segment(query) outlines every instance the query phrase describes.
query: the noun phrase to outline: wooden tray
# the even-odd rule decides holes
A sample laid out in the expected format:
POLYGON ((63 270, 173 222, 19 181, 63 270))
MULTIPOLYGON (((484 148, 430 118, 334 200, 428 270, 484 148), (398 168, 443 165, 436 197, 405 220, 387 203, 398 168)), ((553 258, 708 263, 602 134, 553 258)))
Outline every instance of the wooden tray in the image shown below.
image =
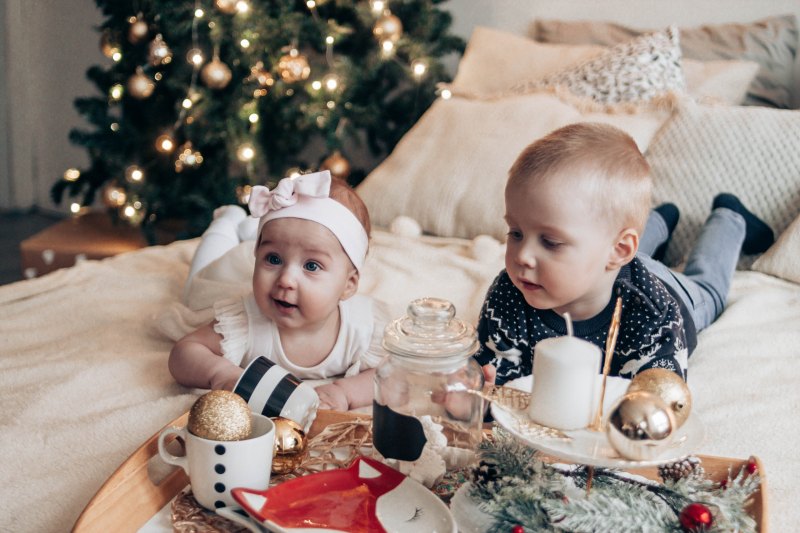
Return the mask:
MULTIPOLYGON (((159 431, 130 456, 105 483, 87 505, 72 529, 72 533, 105 533, 112 531, 119 533, 135 533, 152 517, 177 495, 190 481, 182 468, 177 468, 157 485, 152 484, 147 471, 148 461, 158 454, 158 441, 159 431)), ((719 481, 727 477, 729 466, 735 474, 749 461, 756 461, 762 480, 760 489, 753 497, 753 501, 748 510, 755 519, 759 533, 768 533, 768 507, 766 473, 762 463, 756 456, 743 460, 699 455, 704 469, 712 480, 719 481)), ((309 431, 309 438, 319 434, 326 426, 358 417, 363 418, 369 416, 341 412, 320 410, 309 431)), ((658 479, 656 467, 631 470, 630 472, 651 479, 658 479)), ((168 424, 168 426, 184 426, 188 419, 188 412, 168 424)))

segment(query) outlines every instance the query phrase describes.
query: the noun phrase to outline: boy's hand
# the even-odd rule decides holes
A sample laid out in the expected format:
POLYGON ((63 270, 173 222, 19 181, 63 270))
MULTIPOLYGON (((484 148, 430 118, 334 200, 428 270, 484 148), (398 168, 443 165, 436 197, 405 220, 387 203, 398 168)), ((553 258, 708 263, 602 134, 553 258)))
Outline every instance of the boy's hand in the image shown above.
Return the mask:
POLYGON ((319 409, 342 411, 349 411, 349 403, 347 397, 343 388, 333 383, 318 386, 315 389, 320 399, 319 409))
MULTIPOLYGON (((475 396, 466 392, 454 392, 434 391, 431 397, 432 401, 443 405, 445 409, 452 417, 462 420, 469 420, 472 413, 472 407, 475 396)), ((486 390, 494 384, 496 377, 496 368, 490 364, 482 366, 485 382, 483 390, 486 390)))

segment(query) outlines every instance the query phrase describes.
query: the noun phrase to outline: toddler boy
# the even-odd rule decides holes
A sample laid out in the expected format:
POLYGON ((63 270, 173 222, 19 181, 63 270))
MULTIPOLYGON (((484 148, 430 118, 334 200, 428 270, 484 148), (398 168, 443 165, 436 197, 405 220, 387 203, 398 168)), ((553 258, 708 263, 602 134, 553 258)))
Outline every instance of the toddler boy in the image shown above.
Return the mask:
POLYGON ((678 220, 678 208, 668 203, 651 212, 651 169, 631 137, 615 127, 597 123, 577 123, 560 129, 526 147, 511 168, 505 191, 506 219, 509 229, 504 271, 496 278, 486 297, 478 326, 481 348, 475 356, 489 378, 496 371, 498 384, 532 373, 533 347, 542 339, 566 334, 565 313, 570 312, 575 335, 604 348, 617 297, 622 297, 621 326, 609 374, 629 378, 647 368, 666 368, 686 379, 688 358, 696 344, 696 333, 711 324, 724 309, 731 280, 741 251, 752 253, 764 252, 775 240, 769 227, 744 208, 735 196, 723 193, 715 198, 711 213, 681 275, 672 271, 652 257, 661 257, 678 220))

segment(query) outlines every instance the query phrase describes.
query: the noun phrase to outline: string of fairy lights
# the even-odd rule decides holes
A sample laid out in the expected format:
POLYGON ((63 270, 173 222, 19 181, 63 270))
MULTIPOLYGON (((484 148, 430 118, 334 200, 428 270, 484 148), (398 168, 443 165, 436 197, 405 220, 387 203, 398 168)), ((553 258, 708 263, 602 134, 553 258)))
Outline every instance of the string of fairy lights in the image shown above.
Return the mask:
MULTIPOLYGON (((176 174, 201 165, 204 157, 189 139, 178 147, 178 130, 195 120, 197 104, 204 94, 199 87, 199 82, 212 91, 225 88, 232 80, 232 70, 221 60, 219 43, 214 43, 210 61, 205 55, 199 37, 199 25, 206 23, 211 30, 216 26, 213 20, 207 21, 207 9, 201 0, 196 0, 192 14, 191 33, 192 45, 184 59, 192 66, 191 77, 174 124, 155 138, 155 148, 159 153, 173 156, 176 174)), ((344 81, 338 71, 334 51, 335 42, 345 31, 333 22, 322 20, 317 10, 317 0, 307 0, 306 6, 315 21, 327 29, 325 56, 327 71, 313 74, 308 59, 301 53, 297 36, 284 49, 274 71, 285 85, 285 94, 290 97, 297 91, 306 91, 317 105, 316 125, 321 129, 329 127, 330 113, 339 105, 351 105, 337 99, 344 81)), ((125 83, 113 84, 108 93, 109 105, 116 106, 126 93, 139 100, 150 98, 163 75, 157 68, 173 61, 173 52, 161 32, 152 37, 151 26, 133 1, 134 14, 128 18, 127 39, 133 44, 149 44, 146 64, 140 65, 125 83)), ((247 122, 245 138, 232 148, 232 153, 246 168, 248 176, 254 176, 254 164, 259 155, 254 137, 260 121, 257 101, 276 85, 276 80, 262 58, 258 58, 255 45, 259 37, 258 33, 251 32, 237 37, 240 50, 253 60, 249 76, 242 81, 246 87, 251 87, 252 98, 243 104, 239 114, 247 122)), ((103 188, 101 197, 104 204, 110 208, 118 209, 120 217, 138 225, 146 214, 146 207, 134 192, 145 183, 150 162, 127 165, 124 171, 124 180, 119 177, 103 188)), ((421 80, 428 72, 428 63, 424 57, 418 57, 407 64, 395 55, 396 44, 403 34, 402 22, 387 9, 384 0, 366 0, 374 21, 373 32, 382 59, 398 62, 410 71, 413 79, 421 80)), ((213 0, 213 8, 224 16, 246 16, 251 7, 247 0, 213 0)), ((123 49, 110 31, 103 31, 100 43, 101 51, 116 63, 123 59, 123 49)), ((337 176, 346 178, 350 171, 349 162, 336 151, 320 165, 320 170, 327 169, 337 176)), ((236 187, 236 195, 241 203, 248 203, 250 185, 236 187)), ((81 175, 78 169, 70 168, 63 175, 64 181, 77 181, 81 175)), ((348 118, 340 118, 335 130, 335 136, 341 135, 348 118)), ((314 169, 290 168, 286 176, 295 176, 314 169)), ((84 209, 79 203, 72 203, 71 212, 78 213, 84 209)), ((118 122, 111 122, 110 129, 116 132, 120 127, 118 122)), ((440 94, 445 99, 451 97, 448 90, 440 94)))

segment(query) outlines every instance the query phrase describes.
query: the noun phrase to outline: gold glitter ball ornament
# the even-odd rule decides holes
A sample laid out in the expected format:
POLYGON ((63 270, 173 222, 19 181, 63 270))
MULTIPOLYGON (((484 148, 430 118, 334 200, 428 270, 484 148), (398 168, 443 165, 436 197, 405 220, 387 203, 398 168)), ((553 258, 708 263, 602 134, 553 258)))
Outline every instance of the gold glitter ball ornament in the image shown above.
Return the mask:
POLYGON ((130 42, 134 44, 139 44, 147 42, 150 30, 148 23, 144 20, 140 14, 135 21, 130 24, 127 35, 130 42))
POLYGON ((228 66, 224 62, 220 61, 218 57, 214 57, 212 61, 206 64, 201 71, 201 77, 206 86, 212 89, 222 89, 231 81, 232 74, 228 66))
POLYGON ((675 417, 677 428, 681 427, 688 418, 691 411, 692 403, 690 391, 684 380, 674 372, 661 368, 651 368, 638 373, 632 380, 627 391, 644 391, 652 393, 658 396, 666 402, 672 410, 675 417))
POLYGON ((610 411, 605 430, 610 443, 622 458, 634 461, 648 461, 654 459, 666 450, 672 441, 676 430, 676 423, 671 409, 660 397, 645 391, 627 392, 616 402, 610 411))
POLYGON ((137 67, 136 74, 132 75, 127 81, 127 87, 129 94, 138 99, 146 99, 153 93, 155 86, 155 82, 147 75, 143 71, 141 67, 137 67))
POLYGON ((236 13, 237 9, 237 0, 215 0, 214 5, 218 10, 226 14, 231 14, 236 13))
POLYGON ((303 428, 296 421, 281 417, 272 417, 271 419, 275 425, 275 444, 274 455, 272 465, 272 473, 278 475, 288 474, 301 465, 307 454, 308 440, 303 428))
POLYGON ((351 167, 348 161, 341 155, 339 151, 335 151, 334 153, 323 161, 320 167, 320 171, 329 170, 332 176, 345 180, 349 175, 351 171, 351 167))
POLYGON ((387 12, 376 22, 373 28, 373 33, 380 42, 388 41, 394 43, 401 37, 403 29, 402 24, 399 18, 387 12))
POLYGON ((252 416, 248 405, 240 396, 230 391, 214 390, 199 398, 193 405, 190 410, 187 428, 195 436, 210 440, 221 441, 234 441, 247 439, 250 435, 252 428, 252 416))
POLYGON ((149 47, 148 63, 152 66, 156 66, 170 63, 172 58, 172 53, 170 49, 164 41, 162 35, 158 34, 150 44, 149 47))
POLYGON ((307 79, 310 74, 310 68, 306 57, 302 55, 294 48, 290 53, 281 57, 278 66, 278 71, 284 82, 291 83, 307 79))

